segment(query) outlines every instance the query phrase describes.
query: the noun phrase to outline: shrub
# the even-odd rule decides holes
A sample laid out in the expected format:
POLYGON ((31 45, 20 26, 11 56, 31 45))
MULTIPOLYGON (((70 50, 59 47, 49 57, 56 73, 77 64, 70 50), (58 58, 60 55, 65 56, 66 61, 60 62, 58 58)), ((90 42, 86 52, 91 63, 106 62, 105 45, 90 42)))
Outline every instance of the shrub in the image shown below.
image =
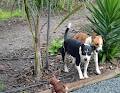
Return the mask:
POLYGON ((101 62, 110 61, 111 61, 116 58, 120 57, 120 0, 96 0, 96 5, 94 5, 91 3, 88 7, 88 8, 92 15, 92 18, 88 17, 88 18, 93 25, 95 27, 93 27, 95 32, 103 37, 104 39, 103 51, 100 54, 100 56, 101 62))
POLYGON ((50 45, 49 49, 49 53, 52 55, 53 55, 57 54, 60 48, 62 47, 63 39, 57 38, 53 40, 50 45))
MULTIPOLYGON (((57 12, 58 12, 58 13, 62 11, 67 12, 71 12, 75 7, 76 9, 76 5, 77 7, 80 3, 80 1, 78 0, 73 1, 75 0, 50 0, 51 3, 51 5, 52 13, 57 12)), ((49 0, 38 0, 37 4, 42 11, 46 11, 49 1, 49 0)))

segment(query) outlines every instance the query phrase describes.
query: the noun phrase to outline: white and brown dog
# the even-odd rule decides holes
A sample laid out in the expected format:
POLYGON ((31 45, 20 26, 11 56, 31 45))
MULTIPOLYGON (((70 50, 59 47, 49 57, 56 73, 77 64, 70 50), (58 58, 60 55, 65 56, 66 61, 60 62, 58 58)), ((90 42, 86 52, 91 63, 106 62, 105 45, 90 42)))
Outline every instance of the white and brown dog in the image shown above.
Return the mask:
POLYGON ((70 22, 65 32, 64 39, 64 45, 62 47, 60 53, 61 51, 62 59, 64 64, 64 68, 65 72, 68 72, 68 70, 65 60, 64 62, 66 53, 72 56, 74 62, 76 66, 77 72, 78 70, 79 78, 81 79, 88 78, 87 71, 87 70, 89 63, 93 50, 94 47, 89 44, 81 43, 80 41, 73 39, 68 39, 67 36, 67 32, 68 32, 71 25, 70 22), (80 64, 82 60, 83 58, 84 64, 84 71, 82 75, 82 73, 80 64))
POLYGON ((97 37, 95 34, 93 36, 89 36, 88 34, 81 32, 76 34, 75 34, 73 38, 73 39, 81 41, 82 43, 91 44, 93 45, 95 49, 94 50, 94 59, 95 63, 96 71, 97 74, 101 74, 101 73, 98 63, 98 53, 101 49, 102 51, 103 41, 102 36, 98 35, 97 37))

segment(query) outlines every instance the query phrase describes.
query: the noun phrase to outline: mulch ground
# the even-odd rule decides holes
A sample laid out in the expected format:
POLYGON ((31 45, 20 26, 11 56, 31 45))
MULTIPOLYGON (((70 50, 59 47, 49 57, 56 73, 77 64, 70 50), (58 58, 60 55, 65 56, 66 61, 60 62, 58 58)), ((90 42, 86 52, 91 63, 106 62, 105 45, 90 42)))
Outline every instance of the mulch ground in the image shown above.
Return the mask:
MULTIPOLYGON (((42 91, 48 89, 51 87, 48 81, 54 72, 57 77, 57 78, 66 83, 70 83, 72 82, 79 81, 79 76, 78 78, 77 70, 76 70, 74 65, 71 62, 71 60, 69 56, 68 56, 66 60, 68 63, 69 73, 65 73, 63 70, 63 65, 61 57, 61 55, 59 55, 53 56, 49 55, 49 70, 43 70, 43 75, 41 80, 37 81, 33 78, 33 70, 34 54, 33 56, 34 51, 31 49, 26 49, 24 48, 20 50, 15 50, 15 51, 11 53, 6 55, 2 55, 0 59, 0 81, 1 79, 4 83, 5 81, 5 90, 8 90, 9 92, 12 90, 15 91, 22 91, 20 90, 28 91, 28 93, 34 93, 39 91, 37 90, 42 91), (27 87, 26 88, 26 89, 23 88, 27 87)), ((118 67, 120 67, 120 62, 119 59, 116 63, 115 61, 114 64, 109 62, 105 64, 100 65, 100 68, 102 72, 102 74, 105 72, 116 69, 118 67)), ((88 70, 89 76, 92 77, 96 76, 94 62, 95 61, 91 60, 88 70)), ((42 55, 42 61, 44 65, 45 63, 45 55, 42 55)), ((11 93, 15 93, 13 92, 11 92, 11 93)), ((41 53, 44 54, 46 53, 41 53)))

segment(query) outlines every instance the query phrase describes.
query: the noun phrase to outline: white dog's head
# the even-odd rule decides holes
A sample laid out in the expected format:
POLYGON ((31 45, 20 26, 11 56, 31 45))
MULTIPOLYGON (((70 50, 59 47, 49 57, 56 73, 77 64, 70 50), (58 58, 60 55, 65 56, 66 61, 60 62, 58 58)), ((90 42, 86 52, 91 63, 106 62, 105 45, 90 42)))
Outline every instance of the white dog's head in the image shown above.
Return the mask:
POLYGON ((88 44, 82 44, 79 50, 80 52, 81 58, 85 61, 90 61, 91 56, 93 51, 93 46, 92 46, 88 44))

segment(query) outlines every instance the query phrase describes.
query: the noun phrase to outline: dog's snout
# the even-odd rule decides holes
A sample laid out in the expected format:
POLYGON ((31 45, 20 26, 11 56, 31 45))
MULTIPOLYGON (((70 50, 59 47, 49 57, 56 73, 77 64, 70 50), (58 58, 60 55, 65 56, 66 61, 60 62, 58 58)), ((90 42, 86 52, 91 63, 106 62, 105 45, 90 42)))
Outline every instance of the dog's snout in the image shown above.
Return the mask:
POLYGON ((87 58, 84 58, 84 61, 87 61, 87 58))

